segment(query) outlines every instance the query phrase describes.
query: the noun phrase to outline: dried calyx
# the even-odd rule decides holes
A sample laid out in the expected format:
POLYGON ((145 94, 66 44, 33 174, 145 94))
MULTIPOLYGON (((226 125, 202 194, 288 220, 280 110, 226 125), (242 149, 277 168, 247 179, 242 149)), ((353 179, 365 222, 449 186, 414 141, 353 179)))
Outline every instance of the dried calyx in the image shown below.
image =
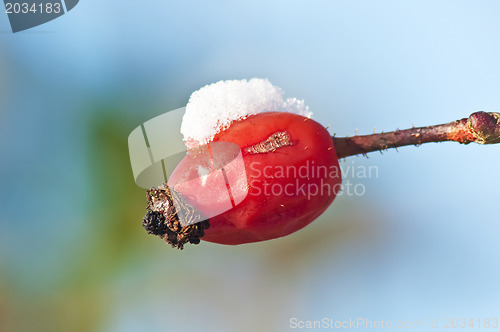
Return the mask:
POLYGON ((186 202, 185 198, 178 192, 163 184, 162 186, 148 190, 147 195, 148 203, 146 215, 143 220, 143 226, 149 234, 158 236, 174 247, 179 249, 183 249, 184 244, 189 243, 196 244, 200 243, 200 238, 204 236, 204 230, 210 227, 209 221, 197 210, 193 206, 186 202))

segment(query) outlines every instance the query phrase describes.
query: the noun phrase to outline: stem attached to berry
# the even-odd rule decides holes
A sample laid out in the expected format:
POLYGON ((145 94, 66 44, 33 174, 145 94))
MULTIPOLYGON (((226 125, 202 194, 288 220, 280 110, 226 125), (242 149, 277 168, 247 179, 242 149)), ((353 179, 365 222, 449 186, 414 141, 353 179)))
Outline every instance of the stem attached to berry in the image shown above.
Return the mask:
POLYGON ((392 132, 350 137, 333 137, 333 141, 338 158, 343 158, 360 154, 364 154, 375 151, 379 151, 410 145, 420 145, 424 143, 450 141, 455 141, 464 144, 468 144, 474 142, 481 144, 491 144, 500 143, 500 113, 475 112, 466 118, 445 124, 401 130, 397 130, 392 132))

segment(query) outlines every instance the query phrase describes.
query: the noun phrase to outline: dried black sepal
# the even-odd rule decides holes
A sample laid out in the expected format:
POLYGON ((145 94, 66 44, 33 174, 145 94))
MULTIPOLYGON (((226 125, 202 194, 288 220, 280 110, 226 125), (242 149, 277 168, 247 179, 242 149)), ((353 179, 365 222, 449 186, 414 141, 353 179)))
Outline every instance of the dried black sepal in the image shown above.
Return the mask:
POLYGON ((162 213, 158 211, 154 211, 148 210, 142 224, 147 233, 155 235, 160 236, 164 235, 167 231, 168 227, 167 228, 166 220, 162 213))
POLYGON ((157 188, 153 188, 147 191, 148 207, 148 211, 143 221, 143 226, 149 234, 154 234, 165 240, 166 242, 179 249, 183 249, 184 244, 189 243, 196 244, 200 244, 200 238, 205 235, 204 230, 210 228, 209 220, 204 217, 200 212, 187 202, 181 194, 165 185, 163 185, 157 188), (182 223, 179 221, 182 217, 182 223))

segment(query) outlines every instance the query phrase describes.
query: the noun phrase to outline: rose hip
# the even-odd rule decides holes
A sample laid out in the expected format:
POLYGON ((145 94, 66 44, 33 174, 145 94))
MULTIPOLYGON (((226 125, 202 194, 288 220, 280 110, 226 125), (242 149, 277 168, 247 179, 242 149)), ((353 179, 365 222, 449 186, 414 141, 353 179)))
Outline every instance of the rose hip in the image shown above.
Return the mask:
MULTIPOLYGON (((270 112, 252 115, 242 120, 234 121, 227 129, 215 135, 213 142, 228 142, 237 144, 241 149, 245 170, 225 168, 226 176, 232 179, 233 185, 229 188, 222 184, 215 185, 206 174, 207 165, 196 159, 196 154, 188 154, 179 164, 169 180, 168 185, 183 195, 187 201, 204 215, 212 215, 226 199, 229 190, 233 200, 238 197, 245 197, 241 202, 228 210, 209 219, 210 227, 201 239, 211 242, 233 245, 267 240, 284 236, 299 230, 313 221, 331 204, 340 188, 341 178, 338 161, 330 134, 323 126, 313 120, 297 114, 278 112, 270 112), (196 196, 196 200, 189 199, 196 196)), ((211 154, 212 162, 218 163, 217 158, 228 158, 223 154, 211 154)))

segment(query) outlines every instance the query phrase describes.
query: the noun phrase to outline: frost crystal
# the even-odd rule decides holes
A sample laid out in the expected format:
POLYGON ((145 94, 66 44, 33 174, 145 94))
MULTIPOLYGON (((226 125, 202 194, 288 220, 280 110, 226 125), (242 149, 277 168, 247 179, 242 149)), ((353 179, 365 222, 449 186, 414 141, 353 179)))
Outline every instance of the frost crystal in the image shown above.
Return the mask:
POLYGON ((216 134, 228 128, 233 121, 246 118, 250 115, 266 112, 289 112, 311 117, 312 114, 302 100, 294 98, 283 99, 283 91, 278 87, 274 86, 266 79, 253 78, 249 80, 234 80, 222 81, 203 87, 192 94, 187 105, 181 126, 181 130, 188 147, 209 143, 216 134))

